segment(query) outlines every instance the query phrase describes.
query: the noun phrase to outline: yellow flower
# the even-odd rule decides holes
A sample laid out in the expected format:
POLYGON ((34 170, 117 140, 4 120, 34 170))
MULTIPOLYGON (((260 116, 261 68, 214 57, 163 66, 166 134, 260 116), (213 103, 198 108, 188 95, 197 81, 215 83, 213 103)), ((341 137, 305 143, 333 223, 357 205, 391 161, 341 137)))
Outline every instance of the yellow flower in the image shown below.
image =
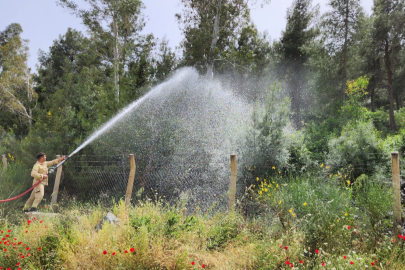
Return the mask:
POLYGON ((306 206, 308 204, 305 202, 304 201, 303 206, 306 206))
POLYGON ((332 178, 332 174, 330 174, 329 177, 332 178))
POLYGON ((348 214, 346 213, 343 215, 348 216, 348 214))
POLYGON ((280 174, 281 174, 280 170, 279 173, 280 174))
POLYGON ((291 213, 292 211, 290 208, 289 212, 291 213))
POLYGON ((282 178, 282 176, 279 177, 282 178))
POLYGON ((327 166, 324 168, 328 169, 331 167, 327 166))
POLYGON ((348 185, 350 185, 350 181, 348 181, 350 180, 346 181, 348 185))
POLYGON ((282 201, 280 199, 279 203, 280 205, 282 201))
POLYGON ((269 189, 265 188, 264 191, 267 192, 268 190, 269 189))
POLYGON ((257 177, 257 182, 259 179, 259 177, 257 177))
POLYGON ((274 190, 276 190, 275 187, 274 190))
POLYGON ((274 180, 272 183, 275 184, 274 180))
POLYGON ((321 169, 324 165, 325 164, 321 164, 320 168, 321 166, 321 169))
POLYGON ((277 184, 276 187, 277 188, 280 186, 277 184))
POLYGON ((260 191, 259 194, 262 194, 262 191, 260 191))
POLYGON ((253 185, 253 189, 255 186, 256 185, 253 185))
POLYGON ((336 221, 339 222, 341 220, 339 219, 336 221))
POLYGON ((272 169, 275 170, 275 166, 273 166, 272 169))

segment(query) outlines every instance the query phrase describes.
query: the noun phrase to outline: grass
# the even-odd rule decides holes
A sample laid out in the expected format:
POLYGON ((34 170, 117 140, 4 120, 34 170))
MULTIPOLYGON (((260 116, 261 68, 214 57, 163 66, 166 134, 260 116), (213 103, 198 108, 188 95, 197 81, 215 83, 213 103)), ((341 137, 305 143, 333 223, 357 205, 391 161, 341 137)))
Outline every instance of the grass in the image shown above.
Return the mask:
MULTIPOLYGON (((359 187, 353 184, 342 185, 328 177, 311 177, 281 178, 277 176, 266 180, 260 179, 247 196, 250 206, 260 210, 246 216, 246 206, 239 206, 235 212, 218 212, 214 214, 196 209, 192 215, 184 215, 184 206, 170 207, 147 201, 127 209, 121 200, 109 209, 121 220, 118 226, 106 224, 97 232, 93 229, 108 211, 100 205, 76 203, 61 209, 62 217, 55 219, 23 221, 20 214, 10 214, 0 225, 1 234, 0 267, 15 269, 176 269, 206 269, 365 269, 405 269, 405 240, 390 235, 390 217, 385 215, 390 208, 391 190, 381 185, 364 183, 359 187)), ((43 206, 44 211, 50 209, 43 206)))

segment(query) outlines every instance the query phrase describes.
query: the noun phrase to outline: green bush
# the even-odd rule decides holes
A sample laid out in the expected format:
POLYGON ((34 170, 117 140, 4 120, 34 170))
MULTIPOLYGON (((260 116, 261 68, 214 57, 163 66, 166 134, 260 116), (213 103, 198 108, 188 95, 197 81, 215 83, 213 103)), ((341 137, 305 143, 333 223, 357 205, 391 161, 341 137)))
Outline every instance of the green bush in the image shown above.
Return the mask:
POLYGON ((341 135, 337 138, 333 138, 328 142, 329 152, 327 160, 327 164, 331 167, 331 171, 335 173, 340 172, 345 174, 353 180, 363 174, 371 176, 381 164, 385 164, 388 155, 379 147, 379 136, 377 131, 371 122, 352 122, 343 128, 341 135))

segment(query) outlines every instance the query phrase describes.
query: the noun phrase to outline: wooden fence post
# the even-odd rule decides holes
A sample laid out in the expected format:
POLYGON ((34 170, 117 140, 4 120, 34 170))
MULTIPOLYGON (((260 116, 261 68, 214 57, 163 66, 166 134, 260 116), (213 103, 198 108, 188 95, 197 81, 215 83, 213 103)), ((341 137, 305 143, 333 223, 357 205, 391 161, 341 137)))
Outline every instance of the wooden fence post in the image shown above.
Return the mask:
POLYGON ((130 171, 127 188, 125 197, 125 201, 126 207, 130 207, 129 206, 131 203, 132 193, 134 181, 136 170, 136 165, 134 157, 134 154, 130 154, 129 156, 130 160, 130 171))
POLYGON ((392 164, 392 169, 393 195, 394 200, 393 211, 393 229, 394 239, 396 239, 396 236, 402 234, 401 221, 401 209, 402 211, 401 203, 400 182, 399 158, 399 155, 397 151, 393 151, 395 152, 391 152, 392 164))
POLYGON ((235 205, 235 199, 236 187, 237 167, 236 156, 235 154, 231 154, 230 158, 231 164, 231 175, 230 180, 229 195, 228 206, 228 210, 233 210, 235 205))
MULTIPOLYGON (((57 206, 57 200, 59 189, 60 182, 62 171, 62 166, 64 165, 62 165, 58 167, 55 180, 54 187, 52 195, 51 204, 51 208, 54 209, 55 209, 55 206, 57 206)), ((56 159, 57 157, 58 159, 62 156, 58 155, 56 155, 56 159)))
POLYGON ((1 157, 3 165, 2 172, 3 175, 6 171, 7 169, 7 159, 5 154, 4 153, 1 157))

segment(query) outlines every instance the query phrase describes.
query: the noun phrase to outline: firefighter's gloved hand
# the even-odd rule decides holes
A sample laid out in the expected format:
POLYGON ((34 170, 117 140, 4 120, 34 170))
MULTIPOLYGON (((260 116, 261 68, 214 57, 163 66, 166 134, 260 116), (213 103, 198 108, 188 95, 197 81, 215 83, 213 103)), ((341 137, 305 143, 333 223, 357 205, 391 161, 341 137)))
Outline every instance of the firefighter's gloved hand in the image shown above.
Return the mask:
POLYGON ((62 156, 62 157, 58 159, 58 163, 59 163, 66 158, 66 156, 62 156))

